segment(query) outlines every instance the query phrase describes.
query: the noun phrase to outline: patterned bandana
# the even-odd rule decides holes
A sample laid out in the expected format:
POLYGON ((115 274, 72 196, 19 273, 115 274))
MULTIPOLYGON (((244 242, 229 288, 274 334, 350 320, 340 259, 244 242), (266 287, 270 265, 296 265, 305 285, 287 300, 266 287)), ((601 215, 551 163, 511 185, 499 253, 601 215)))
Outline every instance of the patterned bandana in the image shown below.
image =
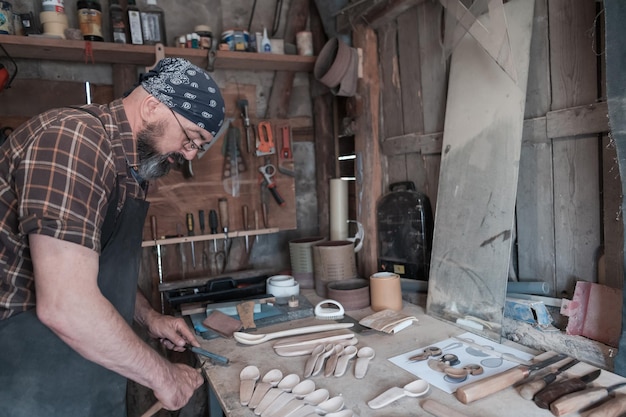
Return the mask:
POLYGON ((225 114, 225 104, 219 88, 213 79, 202 69, 181 58, 164 58, 158 62, 156 66, 146 74, 142 74, 139 81, 144 89, 173 110, 212 134, 214 138, 210 144, 214 143, 224 122, 225 114))

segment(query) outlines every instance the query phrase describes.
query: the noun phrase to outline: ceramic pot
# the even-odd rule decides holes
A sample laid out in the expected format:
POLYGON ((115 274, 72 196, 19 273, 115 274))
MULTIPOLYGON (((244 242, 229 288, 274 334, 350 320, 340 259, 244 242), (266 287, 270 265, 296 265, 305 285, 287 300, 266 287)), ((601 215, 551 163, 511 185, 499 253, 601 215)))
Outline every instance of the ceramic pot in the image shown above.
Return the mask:
POLYGON ((403 306, 401 286, 400 278, 398 274, 387 272, 378 272, 370 275, 370 300, 372 310, 377 311, 388 309, 396 311, 402 310, 403 306))

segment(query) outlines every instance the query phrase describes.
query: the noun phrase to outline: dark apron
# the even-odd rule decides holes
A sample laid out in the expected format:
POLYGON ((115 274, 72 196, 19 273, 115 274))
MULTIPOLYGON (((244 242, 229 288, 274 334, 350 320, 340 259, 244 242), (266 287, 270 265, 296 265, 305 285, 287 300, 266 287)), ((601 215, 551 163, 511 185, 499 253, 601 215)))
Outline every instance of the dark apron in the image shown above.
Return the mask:
MULTIPOLYGON (((37 318, 35 308, 0 322, 0 416, 22 417, 84 417, 91 416, 114 417, 126 415, 126 378, 85 359, 68 346, 37 318)), ((102 249, 99 264, 98 284, 102 293, 130 324, 133 318, 141 251, 141 243, 143 226, 149 203, 141 200, 127 198, 121 212, 115 221, 116 199, 112 199, 113 210, 108 209, 102 236, 110 235, 102 249), (110 233, 104 232, 108 224, 115 224, 110 233)), ((107 339, 100 342, 106 345, 107 339)))

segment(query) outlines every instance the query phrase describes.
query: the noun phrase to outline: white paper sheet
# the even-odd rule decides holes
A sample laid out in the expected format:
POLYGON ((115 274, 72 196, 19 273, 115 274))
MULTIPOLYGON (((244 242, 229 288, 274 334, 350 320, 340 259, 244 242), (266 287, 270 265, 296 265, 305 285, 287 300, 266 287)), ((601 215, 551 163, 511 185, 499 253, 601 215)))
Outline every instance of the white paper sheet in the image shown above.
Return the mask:
POLYGON ((470 344, 461 342, 456 338, 451 338, 413 350, 388 359, 394 364, 450 394, 455 392, 457 388, 518 366, 521 362, 516 362, 506 359, 507 355, 512 355, 522 361, 528 361, 534 357, 527 353, 511 347, 502 345, 472 333, 467 332, 457 337, 482 346, 484 349, 478 349, 470 344), (482 375, 469 375, 462 381, 456 381, 448 377, 443 373, 432 369, 428 364, 428 360, 418 361, 411 361, 407 359, 422 352, 429 347, 439 347, 442 351, 442 355, 428 359, 439 360, 443 355, 450 354, 457 355, 459 362, 454 368, 460 368, 473 364, 482 366, 483 371, 482 375), (500 357, 504 354, 504 358, 500 357))

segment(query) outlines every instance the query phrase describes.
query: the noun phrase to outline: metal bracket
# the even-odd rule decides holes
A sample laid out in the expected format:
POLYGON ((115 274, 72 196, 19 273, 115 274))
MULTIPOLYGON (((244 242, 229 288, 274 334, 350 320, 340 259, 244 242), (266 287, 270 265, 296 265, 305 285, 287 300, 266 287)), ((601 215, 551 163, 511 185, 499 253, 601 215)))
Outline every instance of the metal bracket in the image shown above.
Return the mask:
POLYGON ((165 58, 165 54, 164 45, 158 42, 155 46, 155 63, 151 66, 145 68, 146 72, 149 71, 154 68, 159 61, 164 58, 165 58))
POLYGON ((214 47, 213 47, 207 51, 207 69, 209 72, 213 72, 214 70, 215 61, 217 56, 216 51, 214 47))

